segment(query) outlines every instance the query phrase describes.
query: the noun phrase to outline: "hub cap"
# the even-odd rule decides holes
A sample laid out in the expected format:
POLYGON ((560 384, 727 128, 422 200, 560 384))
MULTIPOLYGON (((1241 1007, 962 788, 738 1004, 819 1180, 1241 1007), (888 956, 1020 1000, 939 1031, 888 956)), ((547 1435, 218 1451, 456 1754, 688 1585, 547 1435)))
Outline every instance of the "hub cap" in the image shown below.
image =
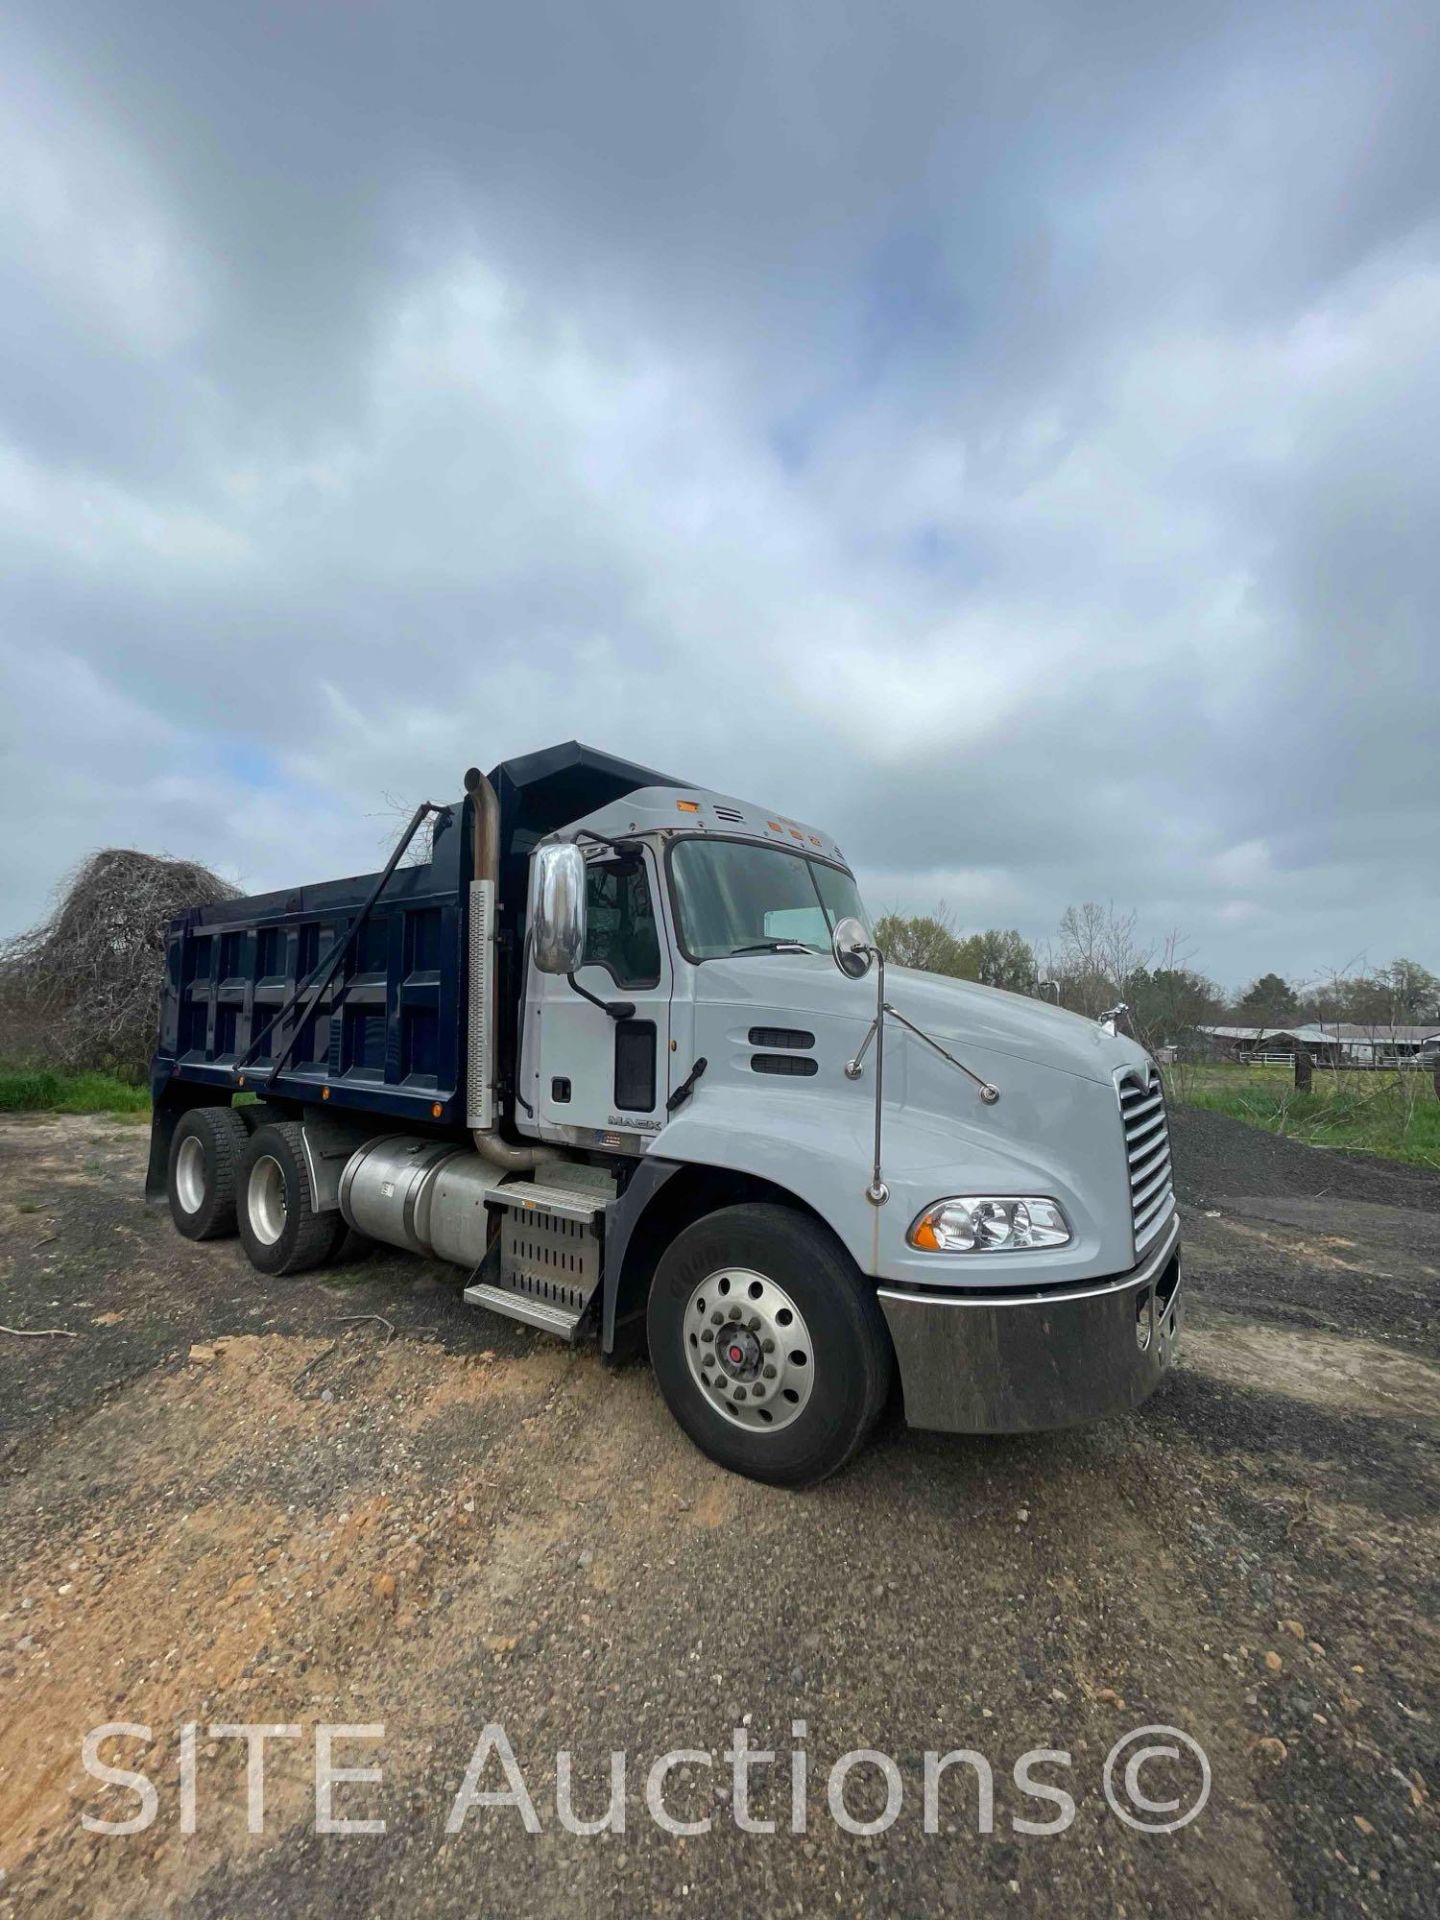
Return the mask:
POLYGON ((191 1134, 182 1142, 176 1159, 175 1180, 177 1198, 184 1212, 191 1214, 198 1212, 205 1200, 206 1190, 204 1154, 200 1140, 191 1134))
POLYGON ((789 1294, 770 1277, 748 1269, 722 1269, 710 1275, 694 1289, 684 1314, 683 1335, 689 1369, 704 1396, 737 1423, 758 1432, 777 1432, 799 1417, 811 1395, 814 1373, 813 1345, 803 1318, 789 1294))
POLYGON ((252 1169, 248 1189, 248 1208, 251 1227, 257 1239, 268 1245, 277 1242, 285 1228, 287 1210, 284 1174, 279 1164, 272 1156, 267 1155, 256 1161, 252 1169))

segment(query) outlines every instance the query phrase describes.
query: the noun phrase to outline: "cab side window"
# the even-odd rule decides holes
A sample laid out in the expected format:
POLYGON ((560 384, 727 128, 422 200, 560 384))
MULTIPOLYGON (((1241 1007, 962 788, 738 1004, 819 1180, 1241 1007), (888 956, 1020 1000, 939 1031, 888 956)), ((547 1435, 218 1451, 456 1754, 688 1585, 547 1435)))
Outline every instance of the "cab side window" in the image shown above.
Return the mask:
POLYGON ((605 967, 618 987, 649 988, 658 984, 661 972, 659 934, 648 877, 642 858, 638 856, 590 864, 587 869, 587 934, 582 964, 605 967))

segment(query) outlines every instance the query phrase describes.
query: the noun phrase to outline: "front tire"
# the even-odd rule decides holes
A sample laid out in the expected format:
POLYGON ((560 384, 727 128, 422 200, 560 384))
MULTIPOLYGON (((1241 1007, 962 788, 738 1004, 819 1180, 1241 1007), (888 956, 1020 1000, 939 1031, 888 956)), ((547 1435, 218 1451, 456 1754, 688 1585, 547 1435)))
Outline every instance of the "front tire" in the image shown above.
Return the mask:
POLYGON ((659 1259, 646 1310, 651 1363, 670 1412, 699 1448, 727 1470, 778 1486, 811 1485, 842 1468, 865 1441, 885 1404, 893 1369, 893 1348, 873 1288, 826 1230, 785 1206, 757 1203, 728 1207, 686 1228, 659 1259))
POLYGON ((265 1274, 290 1274, 318 1267, 333 1258, 346 1234, 346 1224, 338 1209, 319 1211, 314 1208, 299 1122, 283 1122, 260 1126, 249 1139, 241 1161, 238 1201, 238 1221, 241 1240, 252 1265, 265 1274))
POLYGON ((167 1196, 174 1226, 186 1238, 198 1241, 232 1236, 237 1230, 236 1194, 239 1163, 249 1137, 243 1121, 231 1107, 202 1107, 189 1110, 177 1123, 171 1142, 167 1171, 167 1196))

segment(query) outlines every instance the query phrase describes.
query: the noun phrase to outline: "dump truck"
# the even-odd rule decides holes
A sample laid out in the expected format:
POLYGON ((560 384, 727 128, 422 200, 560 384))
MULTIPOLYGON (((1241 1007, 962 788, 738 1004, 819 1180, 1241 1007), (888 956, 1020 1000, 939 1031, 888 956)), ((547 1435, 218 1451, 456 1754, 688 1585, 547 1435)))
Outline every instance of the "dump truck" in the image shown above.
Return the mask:
POLYGON ((192 908, 168 929, 147 1189, 192 1241, 235 1235, 262 1275, 288 1275, 336 1260, 351 1234, 463 1269, 464 1301, 619 1361, 647 1353, 661 1396, 693 1443, 730 1471, 800 1487, 837 1470, 862 1446, 897 1384, 909 1425, 960 1434, 1052 1429, 1136 1406, 1166 1377, 1181 1325, 1181 1263, 1165 1101, 1158 1068, 1113 1018, 1095 1022, 1028 997, 886 965, 845 854, 822 828, 572 743, 467 772, 460 801, 421 804, 381 872, 192 908))

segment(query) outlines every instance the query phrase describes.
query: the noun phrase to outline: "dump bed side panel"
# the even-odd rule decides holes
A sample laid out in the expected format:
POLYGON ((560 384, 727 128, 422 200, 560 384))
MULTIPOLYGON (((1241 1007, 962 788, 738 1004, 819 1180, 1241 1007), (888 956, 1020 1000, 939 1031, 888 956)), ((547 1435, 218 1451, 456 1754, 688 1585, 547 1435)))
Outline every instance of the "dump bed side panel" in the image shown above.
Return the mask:
POLYGON ((346 936, 376 880, 373 874, 208 906, 180 917, 169 930, 158 1049, 151 1072, 156 1102, 176 1083, 232 1091, 238 1088, 435 1125, 465 1124, 465 914, 470 867, 468 809, 459 802, 438 814, 430 862, 396 869, 335 976, 301 1022, 294 1044, 271 1079, 272 1064, 285 1052, 297 1015, 264 1032, 301 984, 346 936))

